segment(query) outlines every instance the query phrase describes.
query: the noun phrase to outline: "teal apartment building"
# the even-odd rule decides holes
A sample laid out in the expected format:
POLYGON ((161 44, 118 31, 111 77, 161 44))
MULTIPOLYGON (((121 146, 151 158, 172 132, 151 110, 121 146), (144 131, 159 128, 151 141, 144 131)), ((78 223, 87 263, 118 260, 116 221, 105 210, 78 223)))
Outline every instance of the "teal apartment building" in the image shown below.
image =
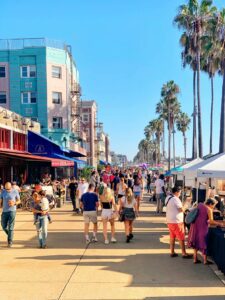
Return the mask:
POLYGON ((86 155, 86 134, 82 129, 80 117, 80 111, 81 110, 79 76, 78 71, 72 57, 71 47, 60 42, 43 38, 36 38, 32 39, 22 39, 0 40, 0 106, 4 107, 34 121, 38 121, 41 125, 41 133, 64 148, 79 152, 81 156, 86 155))

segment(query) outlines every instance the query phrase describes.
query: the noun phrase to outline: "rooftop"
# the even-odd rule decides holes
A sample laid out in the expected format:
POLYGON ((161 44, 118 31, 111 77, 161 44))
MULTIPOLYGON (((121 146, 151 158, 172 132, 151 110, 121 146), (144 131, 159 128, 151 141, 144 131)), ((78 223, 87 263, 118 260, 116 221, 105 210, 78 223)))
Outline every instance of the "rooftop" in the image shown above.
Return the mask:
POLYGON ((59 49, 66 50, 70 53, 71 53, 71 47, 65 44, 64 42, 56 40, 45 38, 17 38, 15 39, 0 39, 0 50, 17 50, 31 48, 41 48, 46 47, 55 48, 59 49))

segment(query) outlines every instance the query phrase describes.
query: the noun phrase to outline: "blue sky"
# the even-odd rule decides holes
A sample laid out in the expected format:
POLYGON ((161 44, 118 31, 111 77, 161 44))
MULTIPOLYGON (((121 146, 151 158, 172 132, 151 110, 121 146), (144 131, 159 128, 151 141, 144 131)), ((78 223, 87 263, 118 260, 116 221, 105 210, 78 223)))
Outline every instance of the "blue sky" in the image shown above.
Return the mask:
MULTIPOLYGON (((80 81, 83 93, 83 99, 93 99, 97 101, 99 121, 103 121, 105 130, 110 136, 112 149, 118 153, 126 154, 130 160, 136 154, 139 141, 144 137, 143 130, 150 120, 156 117, 155 112, 155 106, 160 98, 160 91, 163 84, 169 80, 174 80, 181 88, 180 100, 184 111, 191 115, 192 111, 192 73, 189 69, 184 70, 181 65, 179 39, 181 33, 172 23, 179 5, 185 3, 187 0, 163 0, 159 1, 147 0, 42 0, 10 0, 2 1, 0 3, 1 14, 0 23, 0 38, 46 37, 64 41, 72 46, 74 57, 80 73, 80 81)), ((203 128, 204 154, 208 153, 209 143, 210 93, 210 84, 207 75, 202 75, 201 85, 203 128)), ((215 153, 218 149, 220 108, 222 85, 222 80, 219 76, 215 81, 214 148, 215 153)), ((183 141, 181 135, 177 134, 176 142, 178 155, 183 153, 183 141)), ((191 155, 191 127, 188 136, 188 154, 191 155)), ((224 0, 214 0, 214 4, 220 9, 224 5, 224 0)))

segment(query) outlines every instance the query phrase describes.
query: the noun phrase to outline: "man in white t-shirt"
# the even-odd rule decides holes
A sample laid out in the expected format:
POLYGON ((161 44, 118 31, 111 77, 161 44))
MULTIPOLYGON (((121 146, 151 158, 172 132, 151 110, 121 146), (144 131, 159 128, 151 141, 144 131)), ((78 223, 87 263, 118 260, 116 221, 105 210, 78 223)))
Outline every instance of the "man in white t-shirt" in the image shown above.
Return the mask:
POLYGON ((175 238, 179 241, 182 252, 182 257, 186 259, 187 258, 192 258, 192 255, 186 253, 185 244, 184 242, 185 238, 184 223, 184 219, 183 208, 181 200, 179 198, 181 193, 181 189, 180 188, 175 186, 172 190, 172 195, 167 196, 166 201, 165 199, 166 211, 166 215, 167 225, 169 229, 170 235, 170 256, 172 257, 176 257, 179 255, 174 251, 175 245, 175 238))
POLYGON ((156 213, 162 213, 163 209, 163 206, 166 193, 165 190, 164 176, 162 173, 156 181, 155 180, 156 194, 156 198, 157 202, 156 213))
POLYGON ((78 201, 78 203, 76 203, 76 207, 80 207, 80 203, 82 195, 88 191, 89 184, 86 182, 85 178, 81 178, 81 182, 79 182, 76 194, 77 194, 76 201, 78 201))

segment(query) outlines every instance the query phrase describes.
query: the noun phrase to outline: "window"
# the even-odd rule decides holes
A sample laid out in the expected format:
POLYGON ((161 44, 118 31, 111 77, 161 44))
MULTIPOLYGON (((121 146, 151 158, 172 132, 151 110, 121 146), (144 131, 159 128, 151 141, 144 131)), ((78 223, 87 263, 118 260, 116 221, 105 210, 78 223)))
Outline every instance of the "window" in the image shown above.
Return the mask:
POLYGON ((52 66, 52 77, 57 78, 61 78, 61 67, 52 66))
POLYGON ((62 128, 62 117, 53 117, 52 120, 52 124, 53 128, 57 129, 62 128))
POLYGON ((6 92, 0 92, 0 104, 6 104, 7 101, 6 92))
POLYGON ((21 100, 22 104, 35 104, 37 101, 37 97, 36 92, 25 92, 21 93, 21 100))
POLYGON ((10 132, 9 130, 0 128, 0 148, 5 148, 10 149, 10 132))
POLYGON ((21 77, 24 78, 35 78, 36 76, 36 66, 34 65, 29 65, 25 66, 21 66, 21 77))
POLYGON ((60 104, 62 101, 62 93, 60 92, 52 92, 52 102, 55 104, 60 104))
POLYGON ((38 122, 38 118, 36 117, 31 117, 31 120, 35 122, 38 122))
POLYGON ((82 122, 88 122, 89 120, 89 115, 87 114, 83 114, 82 120, 84 121, 82 122))
POLYGON ((13 148, 14 150, 25 151, 26 149, 26 135, 20 133, 14 132, 13 133, 13 148))
POLYGON ((2 78, 6 77, 6 73, 5 66, 0 66, 0 78, 2 78))

